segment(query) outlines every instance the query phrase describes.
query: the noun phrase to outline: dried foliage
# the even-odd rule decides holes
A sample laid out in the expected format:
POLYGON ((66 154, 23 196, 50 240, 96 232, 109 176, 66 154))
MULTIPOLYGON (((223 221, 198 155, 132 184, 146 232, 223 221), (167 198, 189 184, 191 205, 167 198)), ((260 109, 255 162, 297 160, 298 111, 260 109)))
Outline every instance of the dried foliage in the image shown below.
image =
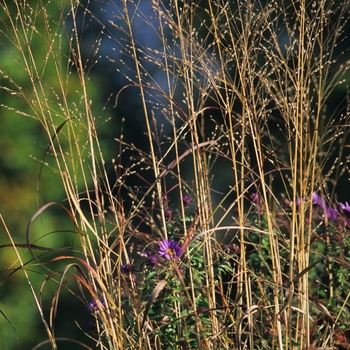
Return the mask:
MULTIPOLYGON (((77 2, 68 3, 62 9, 61 23, 52 23, 42 3, 33 7, 27 2, 19 3, 11 10, 3 0, 1 5, 5 13, 0 34, 16 48, 14 55, 28 80, 25 90, 0 64, 0 72, 5 80, 2 89, 26 102, 32 110, 30 114, 46 131, 50 143, 41 164, 59 175, 67 198, 61 204, 74 228, 72 248, 52 249, 31 240, 31 224, 28 225, 26 247, 31 251, 34 261, 51 268, 44 275, 43 290, 48 280, 57 282, 49 319, 43 313, 39 293, 32 291, 53 349, 57 348, 55 321, 61 290, 69 290, 78 302, 84 301, 92 316, 90 330, 80 324, 89 344, 104 349, 349 349, 349 260, 349 204, 337 203, 335 182, 348 173, 348 146, 349 106, 343 85, 350 67, 345 54, 338 49, 346 41, 350 1, 207 1, 151 1, 152 16, 143 12, 140 2, 124 1, 108 4, 108 24, 77 2), (134 127, 143 129, 148 145, 138 146, 137 140, 126 141, 122 132, 114 137, 120 151, 115 160, 106 159, 99 139, 98 120, 92 112, 88 82, 90 69, 99 64, 100 47, 104 42, 124 57, 119 63, 110 53, 108 59, 128 82, 114 97, 117 111, 128 91, 136 89, 143 114, 134 127), (101 32, 88 61, 83 60, 78 13, 101 25, 101 32), (161 44, 161 51, 151 42, 147 46, 139 44, 136 23, 154 33, 161 44), (330 110, 327 106, 336 92, 344 93, 343 110, 330 110), (46 86, 46 66, 55 66, 57 86, 46 86), (72 80, 79 97, 78 105, 70 99, 72 80), (33 38, 40 38, 46 51, 37 53, 33 38), (46 22, 46 33, 41 33, 35 28, 38 21, 46 22), (49 258, 36 254, 45 249, 57 255, 49 258), (117 180, 112 182, 109 163, 117 180), (63 47, 70 53, 65 58, 63 47)), ((30 222, 37 220, 53 203, 49 203, 37 210, 30 222)), ((28 267, 18 252, 20 267, 25 273, 28 267)), ((4 105, 15 113, 25 114, 20 108, 4 105)), ((17 253, 20 246, 11 241, 17 253)))

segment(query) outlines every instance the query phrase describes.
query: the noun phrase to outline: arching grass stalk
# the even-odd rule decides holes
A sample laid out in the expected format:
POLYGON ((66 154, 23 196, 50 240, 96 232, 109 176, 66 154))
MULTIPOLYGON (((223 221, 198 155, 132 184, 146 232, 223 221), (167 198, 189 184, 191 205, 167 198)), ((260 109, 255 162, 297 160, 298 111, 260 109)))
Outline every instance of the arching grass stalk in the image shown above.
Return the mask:
MULTIPOLYGON (((153 1, 149 3, 152 16, 138 3, 125 0, 108 4, 108 20, 77 2, 68 1, 60 10, 61 18, 52 25, 52 4, 2 4, 5 14, 2 24, 9 30, 0 34, 12 47, 28 84, 25 90, 1 64, 0 71, 7 80, 1 88, 25 102, 31 110, 15 111, 33 117, 46 133, 49 144, 41 168, 58 175, 65 194, 65 214, 73 230, 62 230, 72 242, 68 253, 49 248, 44 234, 23 245, 12 242, 14 248, 27 247, 34 255, 34 261, 43 268, 40 292, 32 290, 35 300, 52 281, 55 285, 49 320, 42 314, 52 346, 56 346, 55 319, 60 310, 59 298, 66 292, 88 311, 89 325, 78 325, 92 346, 107 349, 301 349, 333 347, 346 339, 348 304, 349 205, 338 203, 331 189, 333 175, 347 172, 346 128, 349 124, 349 113, 329 112, 326 105, 350 69, 336 50, 344 38, 349 3, 292 1, 288 3, 253 1, 207 1, 153 1), (100 43, 111 45, 111 51, 120 52, 127 60, 127 69, 119 73, 128 81, 122 90, 110 92, 116 95, 114 112, 119 113, 120 102, 130 90, 137 90, 140 109, 130 115, 146 137, 146 145, 115 132, 113 143, 120 152, 113 160, 107 158, 100 134, 98 116, 91 98, 90 69, 99 63, 100 43), (85 60, 81 26, 88 17, 90 22, 100 24, 99 40, 93 46, 93 59, 85 60), (154 33, 161 46, 144 45, 138 41, 137 21, 154 33), (34 248, 44 249, 47 255, 36 255, 34 248), (339 157, 333 154, 337 146, 344 151, 339 157), (36 40, 42 44, 42 52, 35 51, 36 40)), ((124 61, 119 62, 109 55, 109 60, 120 72, 124 61)), ((45 211, 45 204, 36 213, 45 211)))

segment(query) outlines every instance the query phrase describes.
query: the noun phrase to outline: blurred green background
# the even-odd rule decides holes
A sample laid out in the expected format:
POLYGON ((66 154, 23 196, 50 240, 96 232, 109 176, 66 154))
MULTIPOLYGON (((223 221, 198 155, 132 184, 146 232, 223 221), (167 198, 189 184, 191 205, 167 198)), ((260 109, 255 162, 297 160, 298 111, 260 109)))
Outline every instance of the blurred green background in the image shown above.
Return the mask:
MULTIPOLYGON (((50 28, 53 34, 57 29, 57 39, 53 47, 56 57, 60 58, 64 71, 69 53, 65 30, 71 30, 71 18, 68 14, 70 9, 69 2, 44 2, 34 0, 25 2, 1 1, 0 14, 0 92, 0 213, 3 221, 0 225, 0 349, 30 349, 48 338, 23 271, 15 269, 20 266, 14 250, 10 245, 9 233, 16 244, 25 244, 27 226, 31 218, 42 205, 54 201, 64 204, 65 195, 60 176, 50 168, 54 163, 49 151, 44 160, 49 140, 47 134, 35 114, 35 110, 19 93, 21 89, 29 100, 34 97, 30 82, 19 48, 14 45, 15 35, 11 28, 11 22, 19 24, 17 4, 21 7, 35 61, 40 70, 42 80, 48 95, 52 100, 48 103, 59 112, 58 104, 52 91, 59 91, 59 83, 55 69, 54 59, 49 60, 44 69, 44 63, 48 48, 46 29, 50 28), (43 159, 46 163, 40 172, 43 159)), ((67 214, 57 206, 51 206, 33 222, 30 228, 30 242, 52 248, 69 246, 73 244, 72 240, 74 228, 67 214)), ((87 323, 90 319, 83 300, 63 289, 59 302, 58 312, 55 321, 56 337, 71 338, 94 346, 82 332, 88 332, 87 323)), ((36 294, 42 303, 45 317, 48 322, 52 299, 57 289, 57 283, 45 283, 45 278, 50 272, 35 262, 27 249, 23 247, 18 249, 24 262, 28 262, 27 271, 36 294)), ((94 83, 94 73, 91 74, 88 88, 94 114, 99 117, 106 99, 102 95, 98 83, 94 83)), ((80 87, 75 72, 71 73, 67 93, 69 106, 79 106, 81 99, 80 87)), ((47 261, 54 257, 55 253, 43 251, 34 251, 41 261, 47 261)), ((58 343, 58 349, 74 349, 83 348, 76 344, 65 341, 58 343)), ((110 127, 101 120, 101 134, 110 132, 110 127)), ((63 264, 52 264, 51 269, 62 271, 63 264)), ((22 40, 25 49, 24 32, 19 29, 16 33, 22 40)), ((57 116, 57 126, 64 121, 64 117, 57 116)), ((77 292, 77 286, 73 283, 68 286, 77 292)), ((51 349, 51 345, 44 345, 39 349, 51 349)), ((85 11, 81 6, 78 15, 85 11)))

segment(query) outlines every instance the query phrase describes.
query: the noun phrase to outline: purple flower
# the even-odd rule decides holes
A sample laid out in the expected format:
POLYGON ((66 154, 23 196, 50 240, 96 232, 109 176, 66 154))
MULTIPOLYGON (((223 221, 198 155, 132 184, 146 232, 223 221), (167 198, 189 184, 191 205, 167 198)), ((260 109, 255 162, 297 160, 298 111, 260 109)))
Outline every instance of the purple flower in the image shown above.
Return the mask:
POLYGON ((339 204, 340 208, 344 211, 350 212, 350 207, 348 203, 349 202, 345 202, 345 206, 344 204, 339 202, 339 204))
POLYGON ((173 212, 171 208, 168 208, 164 210, 164 212, 165 218, 169 220, 170 221, 171 221, 173 216, 173 212))
POLYGON ((156 265, 157 263, 157 257, 151 252, 147 251, 143 251, 142 254, 144 256, 148 258, 150 264, 152 265, 156 265))
POLYGON ((163 256, 166 260, 174 259, 180 257, 182 254, 182 250, 179 245, 178 243, 173 240, 164 240, 159 242, 159 248, 158 252, 159 256, 163 256))
MULTIPOLYGON (((88 309, 86 310, 90 313, 94 312, 99 310, 99 308, 97 300, 93 299, 95 300, 91 300, 88 304, 88 309)), ((104 305, 104 300, 102 296, 101 295, 98 299, 102 305, 103 307, 104 305)))
POLYGON ((121 267, 121 272, 124 274, 128 274, 132 272, 133 268, 131 265, 127 264, 123 264, 121 267))
POLYGON ((190 196, 186 195, 184 195, 182 199, 183 204, 186 206, 187 206, 191 203, 192 199, 190 196))
POLYGON ((327 209, 327 205, 325 199, 320 197, 317 193, 313 193, 312 198, 313 203, 326 210, 327 209))
POLYGON ((321 198, 317 193, 313 193, 312 198, 313 203, 318 205, 322 207, 323 202, 321 198))
POLYGON ((329 207, 328 206, 325 210, 325 214, 329 220, 336 221, 338 216, 338 211, 336 209, 329 207))
POLYGON ((325 199, 320 197, 317 193, 315 193, 312 195, 312 199, 313 203, 320 207, 324 210, 324 214, 328 219, 333 221, 337 220, 338 215, 338 211, 335 209, 331 207, 328 207, 325 199))
POLYGON ((259 197, 258 193, 253 193, 250 195, 250 199, 251 198, 253 202, 258 202, 259 201, 259 197))

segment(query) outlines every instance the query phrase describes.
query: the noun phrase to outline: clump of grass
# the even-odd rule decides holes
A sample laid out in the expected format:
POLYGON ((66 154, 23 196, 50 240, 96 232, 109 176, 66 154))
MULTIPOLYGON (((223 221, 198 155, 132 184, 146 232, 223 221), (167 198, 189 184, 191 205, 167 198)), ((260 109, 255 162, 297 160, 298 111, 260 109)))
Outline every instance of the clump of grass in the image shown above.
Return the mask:
MULTIPOLYGON (((71 2, 66 9, 72 25, 66 41, 69 53, 65 66, 61 66, 62 51, 44 8, 32 8, 27 4, 17 5, 14 16, 4 3, 9 22, 9 39, 17 50, 31 86, 25 92, 11 77, 4 89, 26 101, 47 134, 53 170, 59 174, 66 196, 64 208, 74 228, 74 250, 46 259, 46 264, 65 263, 60 270, 50 270, 42 286, 49 280, 57 283, 49 320, 45 318, 36 291, 32 289, 52 347, 57 349, 54 323, 62 290, 67 290, 85 304, 90 314, 89 327, 79 325, 94 345, 103 349, 300 349, 346 347, 349 329, 348 276, 350 264, 348 260, 348 204, 337 203, 334 181, 347 172, 347 147, 348 105, 341 111, 329 111, 327 104, 347 76, 349 65, 336 50, 345 37, 349 3, 293 1, 289 4, 276 2, 174 2, 151 2, 154 17, 152 21, 132 2, 122 1, 122 8, 115 3, 109 31, 102 25, 101 38, 122 46, 131 73, 124 73, 130 83, 116 94, 115 107, 119 107, 122 96, 130 89, 137 89, 143 113, 143 126, 149 144, 139 147, 123 138, 125 134, 115 135, 121 154, 113 161, 105 158, 89 97, 88 64, 83 61, 76 18, 79 5, 71 2), (163 50, 139 46, 132 23, 138 17, 159 36, 163 50), (67 92, 74 67, 81 104, 70 102, 67 92), (45 66, 53 64, 59 85, 45 90, 45 66), (31 38, 40 37, 47 51, 43 61, 35 58, 31 38), (34 24, 41 19, 47 24, 45 35, 41 35, 34 24), (113 164, 117 180, 112 183, 108 163, 113 164), (157 71, 164 80, 161 85, 151 73, 157 71), (31 26, 26 25, 28 18, 35 18, 31 26), (143 183, 135 186, 135 179, 143 183)), ((29 227, 26 247, 32 250, 44 248, 30 242, 29 227)), ((50 203, 36 211, 33 220, 50 207, 50 203)), ((44 266, 44 262, 33 253, 33 258, 44 266)), ((26 263, 20 262, 21 269, 26 271, 26 263)), ((96 13, 91 19, 100 21, 96 13)))

